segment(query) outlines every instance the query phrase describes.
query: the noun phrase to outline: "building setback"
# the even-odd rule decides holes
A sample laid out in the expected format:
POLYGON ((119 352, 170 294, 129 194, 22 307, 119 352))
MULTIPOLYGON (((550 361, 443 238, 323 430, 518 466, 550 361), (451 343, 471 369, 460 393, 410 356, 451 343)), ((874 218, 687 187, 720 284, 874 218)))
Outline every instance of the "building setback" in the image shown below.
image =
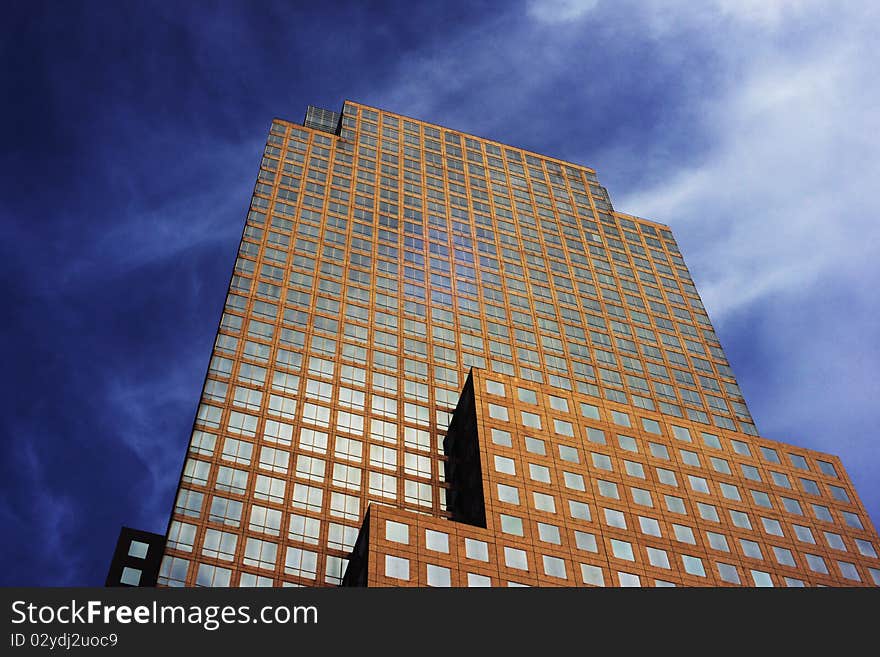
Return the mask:
POLYGON ((166 535, 123 530, 107 583, 170 586, 585 586, 743 585, 750 586, 880 585, 877 535, 838 458, 760 437, 669 227, 615 211, 592 169, 348 101, 339 113, 310 107, 302 125, 276 119, 271 125, 166 535))

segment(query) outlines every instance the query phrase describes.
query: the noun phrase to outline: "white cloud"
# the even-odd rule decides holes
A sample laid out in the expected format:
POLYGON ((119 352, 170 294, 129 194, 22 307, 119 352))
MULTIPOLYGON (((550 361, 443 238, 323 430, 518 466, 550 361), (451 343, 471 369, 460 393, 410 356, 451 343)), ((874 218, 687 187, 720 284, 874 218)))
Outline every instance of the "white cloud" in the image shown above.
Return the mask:
POLYGON ((880 210, 873 188, 880 172, 880 151, 864 135, 877 133, 880 123, 876 109, 880 104, 869 53, 877 48, 860 37, 858 24, 855 20, 832 39, 814 38, 816 42, 798 51, 771 48, 756 53, 718 97, 704 100, 704 125, 695 127, 708 133, 712 148, 698 168, 670 170, 659 186, 617 197, 617 207, 671 224, 684 245, 690 247, 688 261, 698 273, 703 297, 717 319, 766 296, 805 288, 821 276, 842 276, 857 263, 870 263, 872 250, 880 240, 880 224, 874 220, 880 210))
POLYGON ((722 15, 742 21, 761 25, 765 27, 776 27, 793 15, 801 15, 814 7, 819 3, 809 0, 715 0, 713 4, 722 15))
POLYGON ((554 24, 578 21, 591 12, 596 8, 599 0, 530 0, 527 5, 527 14, 532 18, 542 23, 554 24))

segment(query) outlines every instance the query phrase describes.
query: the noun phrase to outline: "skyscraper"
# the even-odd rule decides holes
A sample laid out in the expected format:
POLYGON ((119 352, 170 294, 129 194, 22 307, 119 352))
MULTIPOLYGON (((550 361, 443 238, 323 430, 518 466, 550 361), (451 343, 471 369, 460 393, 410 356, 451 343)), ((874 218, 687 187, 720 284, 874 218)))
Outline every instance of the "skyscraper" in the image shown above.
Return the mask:
POLYGON ((147 540, 124 529, 108 583, 223 586, 408 585, 484 586, 547 585, 880 585, 877 536, 838 458, 760 438, 669 227, 615 211, 592 169, 347 101, 339 113, 310 106, 302 125, 276 119, 271 126, 166 535, 147 540), (163 552, 158 574, 138 565, 158 552, 163 552))

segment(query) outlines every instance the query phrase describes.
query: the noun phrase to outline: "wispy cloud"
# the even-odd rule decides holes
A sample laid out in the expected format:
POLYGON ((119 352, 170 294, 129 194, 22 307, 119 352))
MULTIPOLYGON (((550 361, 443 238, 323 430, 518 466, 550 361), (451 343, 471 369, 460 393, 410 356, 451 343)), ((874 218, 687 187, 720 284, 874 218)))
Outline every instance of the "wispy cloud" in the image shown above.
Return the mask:
POLYGON ((875 220, 880 204, 871 192, 880 171, 880 149, 864 137, 880 130, 880 90, 872 82, 874 74, 869 53, 880 53, 861 26, 866 17, 855 15, 832 37, 815 32, 796 54, 785 48, 770 48, 757 53, 717 96, 703 100, 703 123, 697 128, 711 135, 712 149, 698 166, 668 169, 659 185, 617 196, 618 205, 674 225, 683 244, 690 245, 689 261, 699 274, 704 298, 718 320, 760 298, 813 285, 818 277, 864 275, 863 265, 873 269, 871 255, 880 237, 880 225, 875 220))
POLYGON ((580 20, 596 8, 599 0, 530 0, 527 4, 527 12, 530 17, 540 22, 551 24, 565 23, 580 20))
MULTIPOLYGON (((28 558, 20 552, 24 550, 43 555, 44 572, 40 574, 45 582, 58 586, 80 584, 79 574, 82 563, 81 554, 72 540, 79 513, 85 512, 69 495, 55 486, 42 458, 35 445, 35 437, 16 433, 11 436, 16 442, 14 450, 6 455, 13 460, 21 487, 34 493, 22 504, 16 504, 13 496, 5 496, 0 505, 0 516, 8 534, 17 540, 8 547, 17 549, 17 554, 11 555, 21 560, 28 558)), ((31 583, 14 574, 15 568, 11 567, 2 580, 5 585, 22 585, 31 583)))

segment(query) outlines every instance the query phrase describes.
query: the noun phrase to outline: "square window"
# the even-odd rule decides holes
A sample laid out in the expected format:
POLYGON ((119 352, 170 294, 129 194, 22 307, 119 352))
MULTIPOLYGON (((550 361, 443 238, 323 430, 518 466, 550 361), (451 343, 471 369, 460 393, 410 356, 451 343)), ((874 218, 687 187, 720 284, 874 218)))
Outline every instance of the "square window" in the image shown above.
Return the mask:
POLYGON ((568 437, 573 437, 574 435, 573 425, 569 422, 563 421, 558 419, 554 419, 553 422, 554 426, 554 430, 557 434, 562 435, 568 437))
POLYGON ((610 539, 612 552, 616 558, 632 561, 635 561, 635 559, 631 543, 615 539, 610 539))
POLYGON ((833 522, 833 518, 829 508, 825 506, 816 504, 811 504, 815 517, 819 520, 827 522, 833 522))
POLYGON ((486 390, 488 393, 500 396, 505 396, 505 388, 503 383, 498 382, 490 380, 486 380, 486 390))
POLYGON ((494 463, 496 471, 505 474, 512 475, 516 475, 515 462, 511 458, 495 455, 494 458, 494 463))
POLYGON ((788 476, 782 473, 771 471, 770 473, 774 484, 780 487, 791 489, 791 484, 788 476))
POLYGON ((691 489, 695 491, 695 492, 708 494, 710 492, 709 489, 708 482, 703 478, 692 475, 688 475, 689 482, 691 489))
POLYGON ((467 587, 491 587, 491 578, 487 576, 471 573, 467 573, 467 587))
POLYGON ((861 530, 864 529, 863 525, 860 519, 856 514, 849 512, 844 511, 842 514, 845 522, 847 526, 861 530))
POLYGON ((705 577, 706 574, 702 560, 697 557, 686 555, 682 555, 682 561, 686 572, 694 576, 705 577))
POLYGON ((736 501, 742 501, 741 496, 737 487, 731 484, 720 482, 719 486, 723 496, 728 499, 736 501))
POLYGON ((501 530, 502 532, 519 536, 523 536, 523 524, 520 518, 503 514, 500 514, 501 530))
POLYGON ((534 505, 536 510, 545 511, 552 513, 556 513, 555 503, 555 499, 553 496, 537 492, 533 492, 534 505))
POLYGON ((631 476, 640 478, 645 479, 646 477, 643 465, 642 464, 626 460, 624 461, 625 469, 626 473, 631 476))
POLYGON ((607 456, 604 454, 598 454, 595 452, 591 452, 590 457, 593 462, 593 466, 602 470, 608 470, 609 472, 614 469, 611 465, 611 457, 607 456))
POLYGON ((644 431, 660 435, 662 433, 660 426, 658 422, 654 420, 646 418, 641 418, 642 424, 644 431))
POLYGON ((554 544, 561 544, 560 532, 557 526, 546 524, 541 522, 537 523, 539 538, 542 541, 554 544))
POLYGON ((618 435, 618 441, 619 445, 623 450, 633 452, 638 452, 638 447, 637 443, 635 439, 631 437, 623 435, 618 435))
POLYGON ((578 549, 594 553, 598 551, 597 543, 595 535, 580 531, 575 531, 575 542, 578 549))
POLYGON ((601 430, 590 427, 585 427, 586 432, 588 440, 591 442, 599 444, 606 444, 606 440, 604 432, 601 430))
POLYGON ((568 403, 566 399, 551 395, 549 397, 550 406, 552 409, 567 413, 569 410, 568 403))
MULTIPOLYGON (((602 569, 596 566, 585 564, 580 564, 583 583, 600 587, 604 586, 604 578, 602 569)), ((880 579, 880 571, 877 571, 878 575, 880 579)))
POLYGON ((569 446, 563 445, 558 446, 560 457, 562 460, 573 463, 580 463, 579 458, 578 451, 574 448, 569 446))
POLYGON ((779 464, 780 462, 778 454, 774 449, 765 447, 760 447, 761 454, 766 461, 773 463, 779 464))
POLYGON ((121 574, 120 581, 123 584, 131 586, 139 586, 142 574, 142 570, 130 567, 124 567, 121 574))
POLYGON ((696 544, 695 536, 692 529, 689 527, 676 524, 673 524, 674 535, 677 541, 692 544, 696 544))
POLYGON ((499 483, 497 486, 497 492, 499 501, 517 505, 520 503, 519 494, 519 490, 515 487, 499 483))
POLYGON ((409 580, 409 571, 410 563, 408 559, 396 557, 389 555, 385 555, 385 575, 391 578, 405 580, 409 580))
POLYGON ((470 559, 486 562, 489 562, 488 547, 487 543, 476 539, 466 538, 465 541, 465 549, 466 557, 470 559))
POLYGON ((584 417, 599 420, 600 416, 598 407, 585 403, 580 404, 581 413, 584 417))
POLYGON ((830 490, 833 498, 838 501, 849 503, 850 499, 845 489, 841 487, 833 485, 829 485, 828 487, 830 490))
POLYGON ((149 544, 142 541, 132 540, 129 547, 128 556, 143 559, 147 556, 149 548, 149 544))
POLYGON ((807 553, 805 556, 809 567, 811 571, 822 574, 828 574, 827 566, 824 560, 821 556, 807 553))
POLYGON ((840 571, 844 578, 855 581, 861 581, 858 571, 855 565, 849 562, 837 561, 837 564, 840 571))
POLYGON ((755 587, 773 587, 774 585, 771 577, 769 573, 761 571, 755 570, 750 571, 755 587))
POLYGON ((792 552, 788 549, 776 546, 772 546, 775 558, 779 564, 792 567, 796 565, 792 552))
POLYGON ((617 484, 602 480, 597 480, 597 483, 600 495, 614 499, 619 499, 619 494, 617 484))
POLYGON ((727 460, 721 458, 715 457, 710 457, 710 462, 713 469, 717 472, 724 474, 732 474, 730 466, 727 460))
POLYGON ((426 529, 426 548, 429 550, 447 553, 449 552, 449 544, 448 535, 442 532, 426 529))
POLYGON ((796 536, 799 541, 808 543, 815 544, 815 539, 810 528, 795 524, 793 526, 796 536))
POLYGON ((635 487, 630 487, 632 498, 634 503, 651 508, 653 508, 653 499, 650 491, 635 487))
POLYGON ((550 470, 545 466, 529 463, 529 471, 531 479, 542 483, 550 483, 550 470))
POLYGON ((661 531, 659 523, 656 519, 639 516, 639 521, 641 532, 647 535, 661 537, 661 531))
POLYGON ((625 413, 617 411, 611 410, 612 421, 616 424, 627 427, 631 426, 630 420, 629 416, 625 413))
POLYGON ((862 539, 854 539, 858 550, 861 555, 869 557, 877 558, 877 553, 872 543, 869 542, 862 539))
POLYGON ((729 552, 729 546, 726 537, 721 534, 707 531, 706 534, 710 547, 718 551, 729 552))
POLYGON ((510 432, 495 428, 491 428, 491 438, 493 443, 501 446, 512 447, 512 440, 510 432))
POLYGON ((565 561, 563 559, 546 555, 542 555, 543 565, 545 574, 549 576, 565 579, 567 577, 565 565, 565 561))
POLYGON ((564 471, 563 473, 564 483, 567 488, 579 491, 586 491, 584 479, 582 475, 564 471))
POLYGON ((428 564, 426 569, 427 573, 427 582, 428 586, 437 587, 451 587, 451 573, 449 568, 428 564))
POLYGON ((523 425, 530 428, 541 429, 542 427, 540 416, 536 415, 537 414, 521 411, 521 421, 523 425))
POLYGON ((698 510, 701 518, 708 521, 720 522, 720 519, 717 510, 713 505, 702 503, 697 503, 698 510))
POLYGON ((528 561, 526 552, 522 550, 510 547, 504 547, 504 553, 505 563, 508 567, 521 570, 528 570, 528 561))
POLYGON ((730 510, 730 516, 735 526, 740 528, 752 530, 751 522, 749 517, 746 513, 734 510, 730 510))
POLYGON ((734 584, 740 584, 741 582, 736 566, 719 562, 715 562, 717 567, 720 579, 723 581, 734 584))
POLYGON ((786 497, 782 497, 783 506, 787 512, 798 515, 803 515, 803 511, 800 503, 796 500, 786 497))
POLYGON ((751 452, 749 446, 745 443, 739 440, 731 439, 731 444, 735 452, 736 453, 742 456, 746 456, 751 457, 751 452))
POLYGON ((828 544, 830 548, 843 551, 847 551, 846 546, 841 536, 835 533, 825 531, 824 535, 828 544))
POLYGON ((641 585, 640 579, 638 575, 627 573, 621 572, 617 572, 618 580, 621 587, 640 587, 641 585))
POLYGON ((763 559, 763 555, 758 543, 745 539, 740 539, 740 543, 745 556, 757 559, 763 559))
POLYGON ((569 500, 570 514, 572 518, 581 520, 590 521, 591 517, 589 506, 586 503, 569 500))
POLYGON ((777 520, 763 517, 761 517, 762 524, 766 533, 777 536, 784 536, 781 524, 777 520))
POLYGON ((537 399, 536 394, 534 391, 522 388, 517 388, 518 395, 518 399, 523 402, 531 404, 537 404, 537 399))
POLYGON ((815 481, 808 479, 804 478, 800 478, 801 485, 804 491, 809 494, 818 496, 821 494, 818 485, 815 481))
POLYGON ((677 487, 678 485, 676 475, 674 471, 663 468, 656 468, 658 479, 661 483, 670 486, 677 487))
POLYGON ((683 499, 679 497, 668 495, 664 495, 667 510, 673 513, 686 514, 686 507, 683 499))
POLYGON ((767 508, 773 508, 769 497, 766 493, 759 491, 753 490, 749 490, 755 504, 767 508))
POLYGON ((750 465, 744 464, 740 464, 740 466, 744 476, 748 479, 755 481, 761 481, 760 473, 756 467, 750 465))
POLYGON ((615 527, 623 529, 627 528, 625 517, 621 511, 605 508, 607 509, 603 509, 606 524, 615 527))
POLYGON ((503 421, 509 421, 509 413, 507 407, 502 406, 495 404, 488 404, 489 415, 491 418, 503 421))
POLYGON ((646 549, 650 565, 668 569, 671 568, 669 561, 667 552, 661 549, 647 547, 646 549))
MULTIPOLYGON (((320 528, 321 522, 317 519, 295 514, 291 514, 288 527, 288 538, 291 539, 315 545, 319 543, 320 528)), ((386 539, 388 535, 388 528, 386 525, 386 539)), ((408 529, 403 525, 404 531, 408 529)), ((338 527, 341 525, 330 525, 334 526, 338 527)))

